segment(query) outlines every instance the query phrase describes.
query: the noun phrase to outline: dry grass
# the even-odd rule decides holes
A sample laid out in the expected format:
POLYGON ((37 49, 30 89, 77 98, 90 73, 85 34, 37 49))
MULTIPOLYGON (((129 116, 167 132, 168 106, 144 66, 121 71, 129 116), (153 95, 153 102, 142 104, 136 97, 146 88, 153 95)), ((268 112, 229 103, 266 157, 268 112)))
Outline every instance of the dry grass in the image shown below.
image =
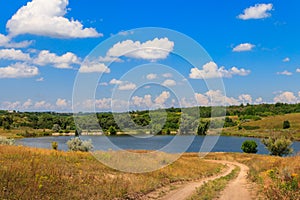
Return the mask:
POLYGON ((213 153, 208 155, 208 158, 213 159, 223 160, 236 161, 246 164, 250 169, 248 176, 250 180, 259 184, 261 189, 260 192, 266 199, 283 200, 299 200, 300 194, 300 155, 292 157, 284 157, 286 158, 271 156, 250 154, 228 153, 213 153))
POLYGON ((172 182, 193 180, 212 175, 220 171, 223 167, 223 165, 207 162, 199 158, 197 154, 189 154, 185 155, 169 166, 154 172, 138 174, 120 172, 107 167, 102 164, 98 161, 89 153, 73 152, 64 152, 23 147, 9 146, 0 146, 0 199, 117 199, 136 199, 140 196, 164 185, 168 185, 172 182))
POLYGON ((246 122, 241 125, 246 126, 257 126, 261 128, 254 130, 239 130, 235 127, 225 128, 223 129, 224 135, 246 136, 253 137, 268 137, 274 134, 281 134, 292 137, 296 140, 300 140, 300 113, 294 113, 290 114, 280 115, 264 117, 261 120, 253 121, 246 122), (291 126, 289 129, 283 129, 283 121, 284 121, 287 120, 290 122, 291 126))

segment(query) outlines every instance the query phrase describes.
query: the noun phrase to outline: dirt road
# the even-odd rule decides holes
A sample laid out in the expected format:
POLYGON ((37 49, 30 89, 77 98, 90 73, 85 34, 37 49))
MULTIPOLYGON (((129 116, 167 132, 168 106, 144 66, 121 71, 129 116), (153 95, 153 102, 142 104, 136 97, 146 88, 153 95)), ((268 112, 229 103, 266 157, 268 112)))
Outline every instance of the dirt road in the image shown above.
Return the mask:
POLYGON ((148 194, 141 199, 146 200, 151 200, 155 199, 164 200, 182 200, 186 199, 192 195, 195 191, 197 187, 201 187, 205 182, 223 177, 227 175, 237 166, 241 169, 239 174, 237 178, 229 183, 226 188, 221 194, 219 199, 222 200, 239 200, 241 199, 246 200, 251 199, 251 195, 246 186, 247 181, 246 176, 248 171, 248 167, 242 164, 235 162, 224 161, 218 160, 207 160, 215 163, 220 163, 228 166, 228 168, 223 172, 214 176, 199 180, 199 181, 187 183, 182 185, 178 185, 161 188, 148 194))

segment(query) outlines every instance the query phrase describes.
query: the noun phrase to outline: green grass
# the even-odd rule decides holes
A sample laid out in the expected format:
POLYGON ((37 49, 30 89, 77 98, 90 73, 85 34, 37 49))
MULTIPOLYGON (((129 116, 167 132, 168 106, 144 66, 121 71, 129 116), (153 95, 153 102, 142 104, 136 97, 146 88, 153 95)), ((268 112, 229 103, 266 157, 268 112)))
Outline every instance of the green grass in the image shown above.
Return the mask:
POLYGON ((192 200, 211 200, 217 198, 221 191, 223 191, 229 182, 235 178, 236 178, 240 170, 239 166, 238 168, 237 166, 231 173, 223 177, 210 181, 209 181, 199 188, 197 188, 196 193, 192 195, 193 196, 188 199, 192 200))

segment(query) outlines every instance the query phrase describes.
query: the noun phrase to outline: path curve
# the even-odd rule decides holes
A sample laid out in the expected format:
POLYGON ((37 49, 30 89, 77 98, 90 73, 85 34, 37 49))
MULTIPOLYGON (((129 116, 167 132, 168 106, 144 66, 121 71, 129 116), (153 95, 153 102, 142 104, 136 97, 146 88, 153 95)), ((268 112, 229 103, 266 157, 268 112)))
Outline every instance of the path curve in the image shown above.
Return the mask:
POLYGON ((228 169, 220 174, 219 174, 193 182, 190 182, 180 186, 176 189, 168 192, 162 196, 157 196, 158 192, 156 191, 152 192, 140 199, 145 200, 149 200, 153 199, 164 200, 183 200, 189 197, 195 192, 197 187, 201 187, 205 183, 208 181, 214 180, 228 175, 234 170, 236 166, 240 167, 240 172, 237 178, 233 181, 229 183, 229 184, 221 194, 220 198, 217 199, 224 200, 239 200, 241 199, 246 200, 251 199, 251 195, 245 186, 247 181, 246 176, 249 169, 248 167, 240 163, 221 160, 206 160, 206 161, 223 164, 228 166, 228 169))

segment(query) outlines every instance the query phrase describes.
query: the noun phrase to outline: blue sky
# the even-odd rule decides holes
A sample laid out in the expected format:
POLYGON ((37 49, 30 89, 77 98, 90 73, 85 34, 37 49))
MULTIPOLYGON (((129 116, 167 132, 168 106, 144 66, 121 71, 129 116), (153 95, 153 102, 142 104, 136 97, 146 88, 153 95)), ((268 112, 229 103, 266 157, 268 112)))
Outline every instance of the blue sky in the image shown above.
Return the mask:
MULTIPOLYGON (((17 0, 12 2, 0 1, 1 16, 0 21, 0 89, 3 93, 0 97, 0 109, 71 111, 74 82, 79 74, 98 77, 103 74, 98 83, 94 101, 80 99, 87 107, 95 105, 98 110, 111 110, 111 101, 126 107, 127 100, 130 108, 139 109, 178 105, 189 106, 195 103, 190 99, 183 99, 183 94, 176 94, 176 89, 190 84, 194 92, 194 97, 199 105, 217 104, 221 102, 227 105, 245 103, 270 103, 279 102, 296 103, 300 101, 299 93, 300 63, 300 14, 298 10, 300 2, 295 0, 287 1, 190 1, 146 1, 132 2, 117 0, 108 1, 38 0, 17 0), (185 44, 169 32, 142 32, 129 30, 144 27, 159 27, 173 30, 184 34, 199 43, 211 57, 207 62, 194 66, 173 55, 172 51, 183 49, 185 44), (183 76, 167 75, 168 71, 158 67, 151 70, 146 69, 142 74, 125 78, 127 73, 138 65, 147 63, 167 65, 183 76), (163 48, 164 52, 158 50, 146 53, 141 50, 116 60, 121 50, 136 48, 135 42, 139 42, 138 48, 149 45, 154 48, 163 48), (93 56, 103 57, 95 62, 86 63, 84 60, 99 43, 102 49, 93 56), (225 88, 205 88, 205 82, 217 79, 222 79, 225 88), (136 81, 155 81, 159 86, 150 85, 140 89, 136 81), (128 95, 127 99, 114 99, 115 92, 124 92, 128 95), (107 40, 104 50, 100 44, 107 40), (112 58, 116 61, 109 65, 112 58), (133 80, 140 76, 142 80, 133 80)), ((188 54, 197 56, 199 52, 193 52, 192 46, 188 54)))

